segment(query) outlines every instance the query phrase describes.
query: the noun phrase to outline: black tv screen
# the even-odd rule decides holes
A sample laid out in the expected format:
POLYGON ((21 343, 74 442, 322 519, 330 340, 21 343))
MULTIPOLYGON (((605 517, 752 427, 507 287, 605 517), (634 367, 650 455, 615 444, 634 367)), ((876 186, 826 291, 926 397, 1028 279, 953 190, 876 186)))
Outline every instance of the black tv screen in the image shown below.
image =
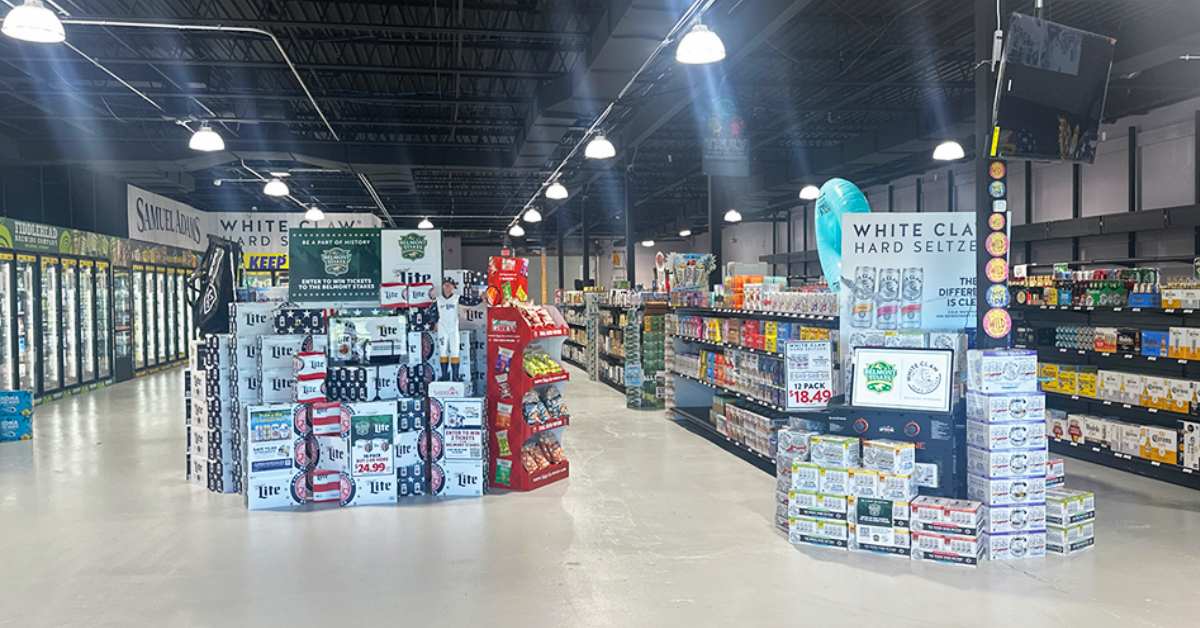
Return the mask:
POLYGON ((1095 157, 1115 48, 1115 39, 1022 14, 1013 14, 1007 35, 998 80, 994 110, 993 155, 998 157, 1092 163, 1095 157))

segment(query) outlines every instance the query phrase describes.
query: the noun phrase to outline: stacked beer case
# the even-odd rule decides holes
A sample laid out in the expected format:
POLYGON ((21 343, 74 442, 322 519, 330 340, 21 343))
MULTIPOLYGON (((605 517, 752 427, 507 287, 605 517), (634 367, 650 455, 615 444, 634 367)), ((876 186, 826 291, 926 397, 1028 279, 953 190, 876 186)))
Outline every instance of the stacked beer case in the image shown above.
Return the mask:
POLYGON ((800 426, 790 425, 779 430, 776 436, 776 468, 777 482, 775 494, 776 512, 775 518, 776 526, 785 533, 789 531, 789 501, 792 488, 792 469, 795 464, 809 461, 809 457, 811 437, 820 433, 800 426))
POLYGON ((231 380, 232 369, 231 335, 213 335, 205 338, 205 345, 197 348, 197 368, 191 371, 192 428, 191 433, 192 457, 192 479, 214 493, 234 493, 239 491, 238 474, 239 451, 237 414, 233 399, 231 380))
POLYGON ((1037 389, 1037 352, 1017 349, 994 349, 968 351, 967 437, 968 449, 968 497, 983 503, 986 508, 986 539, 987 557, 993 561, 1045 556, 1047 539, 1046 482, 1048 457, 1045 414, 1045 398, 1037 389))
POLYGON ((1062 488, 1052 488, 1047 490, 1046 505, 1046 525, 1047 531, 1046 552, 1064 556, 1073 555, 1095 546, 1095 524, 1096 514, 1095 497, 1092 492, 1062 488))

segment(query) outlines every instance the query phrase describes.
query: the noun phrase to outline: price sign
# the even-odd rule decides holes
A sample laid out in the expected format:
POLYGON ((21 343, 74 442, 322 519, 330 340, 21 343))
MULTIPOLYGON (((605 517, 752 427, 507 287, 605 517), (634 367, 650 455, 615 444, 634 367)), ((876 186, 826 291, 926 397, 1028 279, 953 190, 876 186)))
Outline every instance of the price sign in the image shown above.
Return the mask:
POLYGON ((351 467, 355 476, 395 473, 393 443, 395 427, 395 416, 387 414, 372 415, 362 414, 351 417, 351 467))
POLYGON ((833 364, 831 342, 827 340, 817 341, 789 341, 785 347, 787 410, 796 410, 823 407, 827 406, 833 395, 833 364))

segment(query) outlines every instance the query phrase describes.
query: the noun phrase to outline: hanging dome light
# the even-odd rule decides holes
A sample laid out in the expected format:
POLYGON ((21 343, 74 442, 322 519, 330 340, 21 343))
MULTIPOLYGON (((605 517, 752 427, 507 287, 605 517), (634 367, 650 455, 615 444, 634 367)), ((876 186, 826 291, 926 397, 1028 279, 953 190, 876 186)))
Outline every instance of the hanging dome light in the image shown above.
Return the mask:
POLYGON ((680 231, 679 234, 680 237, 689 237, 692 235, 692 231, 689 229, 685 228, 680 231))
POLYGON ((651 248, 655 246, 655 241, 653 240, 649 240, 649 239, 641 242, 642 247, 651 248))
POLYGON ((799 198, 802 200, 815 200, 819 198, 820 194, 820 189, 814 185, 807 185, 799 192, 799 198))
POLYGON ((547 189, 545 193, 546 198, 553 200, 564 200, 569 197, 569 193, 566 187, 558 181, 556 179, 547 189))
POLYGON ((613 158, 616 154, 615 148, 611 142, 602 133, 598 133, 588 144, 585 149, 585 157, 596 160, 604 160, 613 158))
POLYGON ((277 197, 284 197, 289 195, 290 190, 287 184, 279 178, 273 178, 264 185, 263 192, 266 196, 277 197))
POLYGON ((215 152, 224 150, 225 146, 224 142, 220 135, 211 129, 208 122, 201 122, 200 128, 191 136, 189 143, 189 148, 193 150, 204 152, 215 152))
POLYGON ((726 49, 720 37, 701 23, 697 22, 687 34, 682 39, 676 49, 676 60, 680 63, 693 65, 718 63, 726 58, 726 49))
POLYGON ((418 225, 418 229, 425 230, 430 230, 434 229, 434 225, 427 216, 420 221, 418 225))
POLYGON ((318 222, 325 219, 325 214, 318 206, 314 205, 305 212, 305 220, 312 222, 318 222))
POLYGON ((730 209, 725 213, 724 218, 725 222, 732 223, 736 223, 741 222, 743 218, 741 213, 736 209, 730 209))
POLYGON ((524 237, 526 233, 523 227, 519 224, 514 224, 509 230, 508 232, 510 236, 519 238, 524 237))
POLYGON ((24 4, 11 8, 0 27, 0 31, 5 35, 18 40, 35 43, 61 43, 65 41, 65 33, 63 25, 53 11, 45 7, 41 0, 25 0, 24 4))
POLYGON ((956 141, 950 140, 938 145, 935 149, 932 156, 934 160, 945 161, 953 161, 965 158, 965 152, 961 144, 956 141))
POLYGON ((531 207, 524 213, 523 218, 524 221, 532 224, 541 222, 543 219, 542 214, 535 208, 531 207))

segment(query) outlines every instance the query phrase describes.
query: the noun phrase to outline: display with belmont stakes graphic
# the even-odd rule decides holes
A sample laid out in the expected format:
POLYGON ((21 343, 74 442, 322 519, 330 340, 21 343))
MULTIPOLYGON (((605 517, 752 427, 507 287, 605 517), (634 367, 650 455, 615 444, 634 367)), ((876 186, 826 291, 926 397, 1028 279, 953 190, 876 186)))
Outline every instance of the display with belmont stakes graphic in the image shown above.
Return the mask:
POLYGON ((380 231, 373 229, 299 229, 291 233, 289 254, 290 268, 289 299, 294 303, 327 302, 343 303, 376 302, 379 296, 380 231))
POLYGON ((386 308, 421 307, 432 305, 437 297, 436 290, 440 290, 442 282, 442 236, 440 231, 424 230, 384 230, 380 233, 382 254, 381 279, 379 298, 381 305, 386 308))

